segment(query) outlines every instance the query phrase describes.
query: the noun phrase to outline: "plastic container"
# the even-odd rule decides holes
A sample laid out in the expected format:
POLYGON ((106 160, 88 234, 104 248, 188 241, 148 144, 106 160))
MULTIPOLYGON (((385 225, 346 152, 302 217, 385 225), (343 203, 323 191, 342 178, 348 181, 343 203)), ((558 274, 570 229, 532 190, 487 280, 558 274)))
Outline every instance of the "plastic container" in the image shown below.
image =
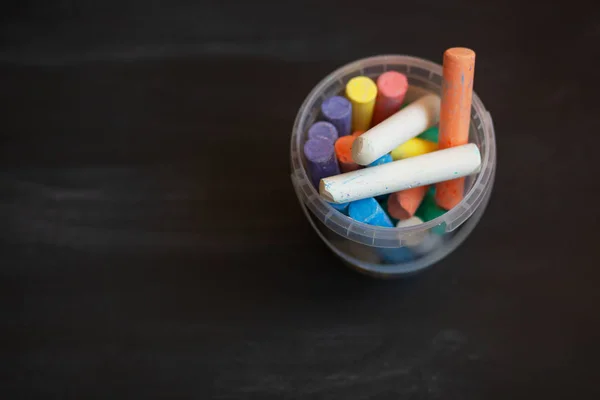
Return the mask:
POLYGON ((462 243, 471 232, 481 217, 488 203, 493 186, 496 163, 496 146, 492 118, 477 95, 473 92, 471 123, 469 135, 469 141, 478 145, 482 156, 482 165, 480 174, 466 178, 466 195, 458 205, 441 216, 423 224, 404 228, 386 228, 373 226, 355 221, 336 210, 321 198, 311 183, 305 167, 302 151, 308 129, 319 117, 319 109, 322 102, 331 96, 342 93, 346 84, 353 76, 366 75, 374 79, 385 71, 395 70, 405 74, 409 82, 409 89, 406 96, 406 101, 412 101, 426 93, 441 93, 442 66, 429 61, 409 56, 383 55, 355 61, 342 67, 323 79, 306 98, 297 115, 291 136, 291 179, 302 208, 312 226, 327 246, 347 264, 361 272, 380 277, 398 277, 422 271, 442 259, 462 243))

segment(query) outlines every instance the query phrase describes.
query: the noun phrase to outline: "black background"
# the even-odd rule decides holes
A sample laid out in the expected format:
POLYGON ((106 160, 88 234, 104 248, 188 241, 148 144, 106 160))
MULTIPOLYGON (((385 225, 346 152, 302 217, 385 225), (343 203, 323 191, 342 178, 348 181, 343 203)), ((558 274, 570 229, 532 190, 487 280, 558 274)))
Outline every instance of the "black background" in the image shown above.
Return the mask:
POLYGON ((0 64, 1 145, 0 206, 0 292, 2 296, 2 398, 184 398, 477 399, 598 397, 600 274, 597 156, 600 140, 598 67, 600 24, 597 11, 580 1, 536 4, 513 1, 345 2, 97 1, 18 1, 2 11, 0 64), (295 114, 306 95, 325 74, 353 59, 384 53, 410 54, 440 62, 444 48, 470 46, 478 53, 475 89, 495 119, 499 161, 495 188, 487 212, 469 239, 456 252, 425 273, 406 280, 377 281, 345 268, 315 236, 300 210, 289 180, 289 137, 295 114))

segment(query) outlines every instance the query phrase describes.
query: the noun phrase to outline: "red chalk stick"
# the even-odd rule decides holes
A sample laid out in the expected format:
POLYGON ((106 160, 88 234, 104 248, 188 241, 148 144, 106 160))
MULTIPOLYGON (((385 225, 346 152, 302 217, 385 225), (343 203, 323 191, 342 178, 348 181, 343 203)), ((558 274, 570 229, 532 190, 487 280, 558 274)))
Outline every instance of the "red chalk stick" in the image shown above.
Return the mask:
POLYGON ((371 126, 374 126, 398 111, 401 107, 408 88, 408 82, 405 75, 395 71, 388 71, 379 76, 377 80, 377 86, 378 92, 371 126))

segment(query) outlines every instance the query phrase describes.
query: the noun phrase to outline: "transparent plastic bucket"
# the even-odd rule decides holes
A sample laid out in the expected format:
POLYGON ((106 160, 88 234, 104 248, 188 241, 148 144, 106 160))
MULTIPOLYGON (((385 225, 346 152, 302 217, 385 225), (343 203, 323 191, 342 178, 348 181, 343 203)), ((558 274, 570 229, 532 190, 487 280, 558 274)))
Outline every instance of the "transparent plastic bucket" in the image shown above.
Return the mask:
POLYGON ((405 100, 411 102, 427 93, 441 93, 442 66, 429 61, 409 56, 384 55, 359 60, 343 66, 326 77, 311 91, 299 110, 293 128, 291 140, 291 179, 302 208, 312 226, 328 247, 348 265, 362 272, 379 277, 400 277, 421 271, 441 260, 465 240, 480 219, 488 203, 493 186, 496 163, 496 146, 492 118, 477 95, 473 93, 469 141, 479 147, 483 159, 480 173, 466 178, 464 198, 458 205, 441 216, 423 224, 404 228, 386 228, 373 226, 358 222, 342 214, 321 198, 309 179, 302 150, 310 126, 320 119, 320 105, 326 98, 343 93, 346 83, 355 76, 364 75, 375 79, 384 71, 395 70, 406 75, 410 84, 405 100))

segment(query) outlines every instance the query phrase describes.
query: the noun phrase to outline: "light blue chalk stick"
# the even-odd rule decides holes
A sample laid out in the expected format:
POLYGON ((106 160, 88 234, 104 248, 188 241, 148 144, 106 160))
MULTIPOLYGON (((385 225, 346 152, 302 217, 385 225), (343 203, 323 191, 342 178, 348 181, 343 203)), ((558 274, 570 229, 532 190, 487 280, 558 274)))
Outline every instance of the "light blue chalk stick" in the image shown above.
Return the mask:
MULTIPOLYGON (((350 202, 348 209, 348 215, 355 220, 372 225, 386 227, 394 227, 390 218, 378 202, 373 198, 366 199, 350 202)), ((407 248, 404 247, 400 248, 378 248, 377 251, 384 262, 391 264, 399 264, 407 262, 414 259, 414 254, 407 248)))
POLYGON ((361 222, 371 225, 385 227, 394 227, 390 219, 384 210, 374 198, 368 198, 351 202, 350 203, 348 209, 348 215, 355 220, 361 222))
POLYGON ((339 204, 335 203, 329 203, 333 208, 337 210, 346 215, 347 215, 349 203, 347 202, 348 203, 343 203, 339 204))
POLYGON ((391 154, 387 153, 389 154, 386 154, 369 164, 368 167, 371 167, 388 163, 393 161, 391 154))

